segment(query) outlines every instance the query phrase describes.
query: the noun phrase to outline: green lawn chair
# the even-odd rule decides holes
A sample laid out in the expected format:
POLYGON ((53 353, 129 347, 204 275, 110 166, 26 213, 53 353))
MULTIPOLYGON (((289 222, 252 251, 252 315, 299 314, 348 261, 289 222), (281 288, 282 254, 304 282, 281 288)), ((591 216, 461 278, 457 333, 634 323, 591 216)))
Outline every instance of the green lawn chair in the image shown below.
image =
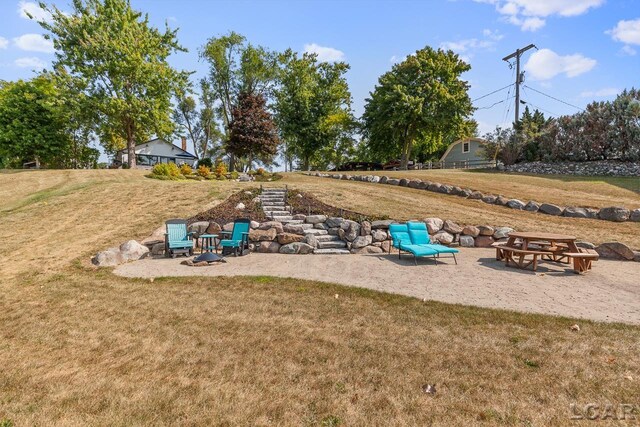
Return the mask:
POLYGON ((438 254, 438 259, 441 254, 451 254, 453 257, 456 264, 457 265, 456 253, 460 253, 458 249, 449 247, 439 244, 433 244, 431 241, 426 224, 423 222, 408 222, 407 225, 412 244, 435 250, 438 254))
POLYGON ((235 219, 232 232, 224 231, 218 233, 229 235, 229 238, 221 240, 219 245, 222 249, 222 255, 228 255, 233 252, 235 256, 242 256, 249 252, 249 240, 250 220, 246 218, 235 219))
POLYGON ((192 239, 192 233, 187 231, 187 221, 180 219, 171 219, 166 221, 165 244, 165 256, 175 258, 177 255, 182 254, 189 256, 193 255, 194 242, 192 239))
MULTIPOLYGON (((389 233, 392 239, 392 246, 398 249, 398 254, 400 259, 402 251, 410 253, 414 256, 414 261, 417 266, 417 257, 433 257, 437 265, 437 260, 438 252, 433 248, 427 246, 417 245, 412 242, 407 224, 390 224, 389 229, 389 233)), ((391 253, 391 246, 388 252, 391 253)))

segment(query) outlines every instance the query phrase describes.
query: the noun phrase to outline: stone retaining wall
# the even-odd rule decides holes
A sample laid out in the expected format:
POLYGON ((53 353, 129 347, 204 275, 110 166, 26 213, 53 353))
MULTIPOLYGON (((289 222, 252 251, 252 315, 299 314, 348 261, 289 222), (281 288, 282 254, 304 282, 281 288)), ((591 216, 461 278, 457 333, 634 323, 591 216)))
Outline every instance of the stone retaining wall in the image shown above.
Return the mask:
POLYGON ((503 169, 510 172, 538 174, 582 175, 585 176, 623 176, 640 177, 640 162, 599 161, 591 161, 589 162, 562 162, 552 163, 534 162, 520 163, 504 167, 503 169))
POLYGON ((313 176, 337 179, 367 182, 407 187, 477 200, 484 203, 497 205, 516 210, 525 210, 531 212, 537 212, 549 215, 579 218, 587 218, 621 222, 629 221, 640 222, 640 208, 630 209, 620 206, 615 206, 602 208, 564 207, 553 204, 534 201, 525 202, 518 199, 509 199, 501 195, 487 194, 476 190, 416 179, 401 178, 403 179, 390 178, 386 176, 366 175, 331 174, 312 172, 307 175, 313 176))

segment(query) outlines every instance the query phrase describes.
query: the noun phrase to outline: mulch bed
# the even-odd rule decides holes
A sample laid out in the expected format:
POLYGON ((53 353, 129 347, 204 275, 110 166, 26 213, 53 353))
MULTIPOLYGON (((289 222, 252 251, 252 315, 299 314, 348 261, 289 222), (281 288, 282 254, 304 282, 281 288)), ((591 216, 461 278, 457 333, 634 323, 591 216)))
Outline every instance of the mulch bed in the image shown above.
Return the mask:
POLYGON ((260 203, 254 203, 253 199, 259 195, 260 191, 258 188, 250 188, 234 194, 222 202, 211 209, 197 214, 186 221, 190 224, 199 221, 213 221, 221 225, 231 222, 238 218, 248 218, 251 220, 261 222, 268 221, 262 210, 260 203), (242 203, 246 206, 244 210, 236 210, 237 203, 242 203))
POLYGON ((325 215, 329 217, 340 217, 351 220, 360 222, 365 220, 370 221, 384 219, 389 219, 385 216, 372 216, 349 210, 337 208, 327 204, 319 200, 312 194, 295 190, 289 190, 287 203, 292 207, 293 214, 316 215, 325 215))

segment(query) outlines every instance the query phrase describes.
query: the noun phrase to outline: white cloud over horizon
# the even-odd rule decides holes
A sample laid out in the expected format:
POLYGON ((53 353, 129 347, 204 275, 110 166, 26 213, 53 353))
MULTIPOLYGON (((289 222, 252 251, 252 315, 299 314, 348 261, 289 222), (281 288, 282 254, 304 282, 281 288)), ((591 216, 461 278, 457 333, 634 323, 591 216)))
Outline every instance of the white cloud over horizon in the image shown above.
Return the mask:
POLYGON ((21 68, 30 68, 39 70, 45 68, 46 63, 40 59, 36 57, 23 57, 15 60, 14 65, 21 68))
POLYGON ((599 90, 591 91, 584 91, 580 93, 580 97, 587 98, 600 98, 616 96, 621 92, 620 89, 614 88, 604 88, 599 90))
POLYGON ((52 41, 44 38, 44 36, 40 34, 35 34, 25 34, 15 38, 13 40, 16 46, 22 50, 29 51, 47 53, 53 53, 55 50, 52 41))
POLYGON ((43 21, 47 22, 51 21, 52 17, 50 13, 41 8, 36 2, 31 2, 22 0, 18 2, 18 7, 17 11, 20 17, 27 19, 32 19, 28 16, 31 15, 35 21, 43 21))
POLYGON ((493 5, 498 13, 508 22, 512 24, 520 27, 522 31, 536 31, 546 25, 546 18, 553 16, 569 17, 581 15, 603 4, 605 0, 473 0, 480 3, 485 3, 493 5))
POLYGON ((318 60, 321 62, 332 62, 341 61, 345 59, 345 53, 337 49, 331 47, 321 46, 315 43, 304 44, 304 53, 313 53, 317 54, 318 60))
POLYGON ((523 68, 531 75, 533 80, 549 80, 558 75, 563 74, 568 78, 572 78, 585 73, 594 68, 597 63, 595 59, 586 57, 579 53, 562 56, 549 49, 541 49, 531 55, 523 68))
POLYGON ((605 32, 607 34, 615 41, 621 42, 626 44, 621 49, 621 54, 629 56, 633 56, 637 54, 637 51, 630 45, 640 45, 640 18, 633 20, 622 20, 618 22, 614 28, 605 32))
POLYGON ((7 49, 9 45, 9 40, 3 37, 0 37, 0 49, 7 49))

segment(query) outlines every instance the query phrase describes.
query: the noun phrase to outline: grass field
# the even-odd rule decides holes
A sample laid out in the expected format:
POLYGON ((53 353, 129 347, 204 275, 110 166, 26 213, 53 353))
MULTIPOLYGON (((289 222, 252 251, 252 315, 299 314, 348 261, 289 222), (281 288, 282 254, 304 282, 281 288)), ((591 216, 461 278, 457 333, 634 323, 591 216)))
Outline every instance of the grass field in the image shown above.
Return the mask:
MULTIPOLYGON (((87 260, 92 253, 130 238, 142 238, 169 217, 184 217, 207 208, 245 185, 239 183, 158 181, 146 179, 140 171, 38 171, 0 174, 0 271, 0 425, 307 425, 311 426, 360 425, 577 425, 569 405, 636 403, 640 390, 640 327, 580 321, 581 332, 569 330, 575 320, 442 304, 327 284, 263 277, 130 280, 114 276, 108 269, 96 270, 87 260), (436 382, 438 391, 434 397, 421 392, 421 385, 436 382)), ((322 199, 362 211, 375 209, 404 216, 456 212, 473 219, 476 212, 458 199, 395 187, 389 195, 375 195, 367 184, 288 175, 281 183, 317 193, 322 199)), ((633 241, 634 229, 601 222, 611 235, 633 241)), ((490 211, 473 223, 486 222, 498 213, 490 211)), ((575 230, 586 233, 592 222, 587 221, 575 230)))

